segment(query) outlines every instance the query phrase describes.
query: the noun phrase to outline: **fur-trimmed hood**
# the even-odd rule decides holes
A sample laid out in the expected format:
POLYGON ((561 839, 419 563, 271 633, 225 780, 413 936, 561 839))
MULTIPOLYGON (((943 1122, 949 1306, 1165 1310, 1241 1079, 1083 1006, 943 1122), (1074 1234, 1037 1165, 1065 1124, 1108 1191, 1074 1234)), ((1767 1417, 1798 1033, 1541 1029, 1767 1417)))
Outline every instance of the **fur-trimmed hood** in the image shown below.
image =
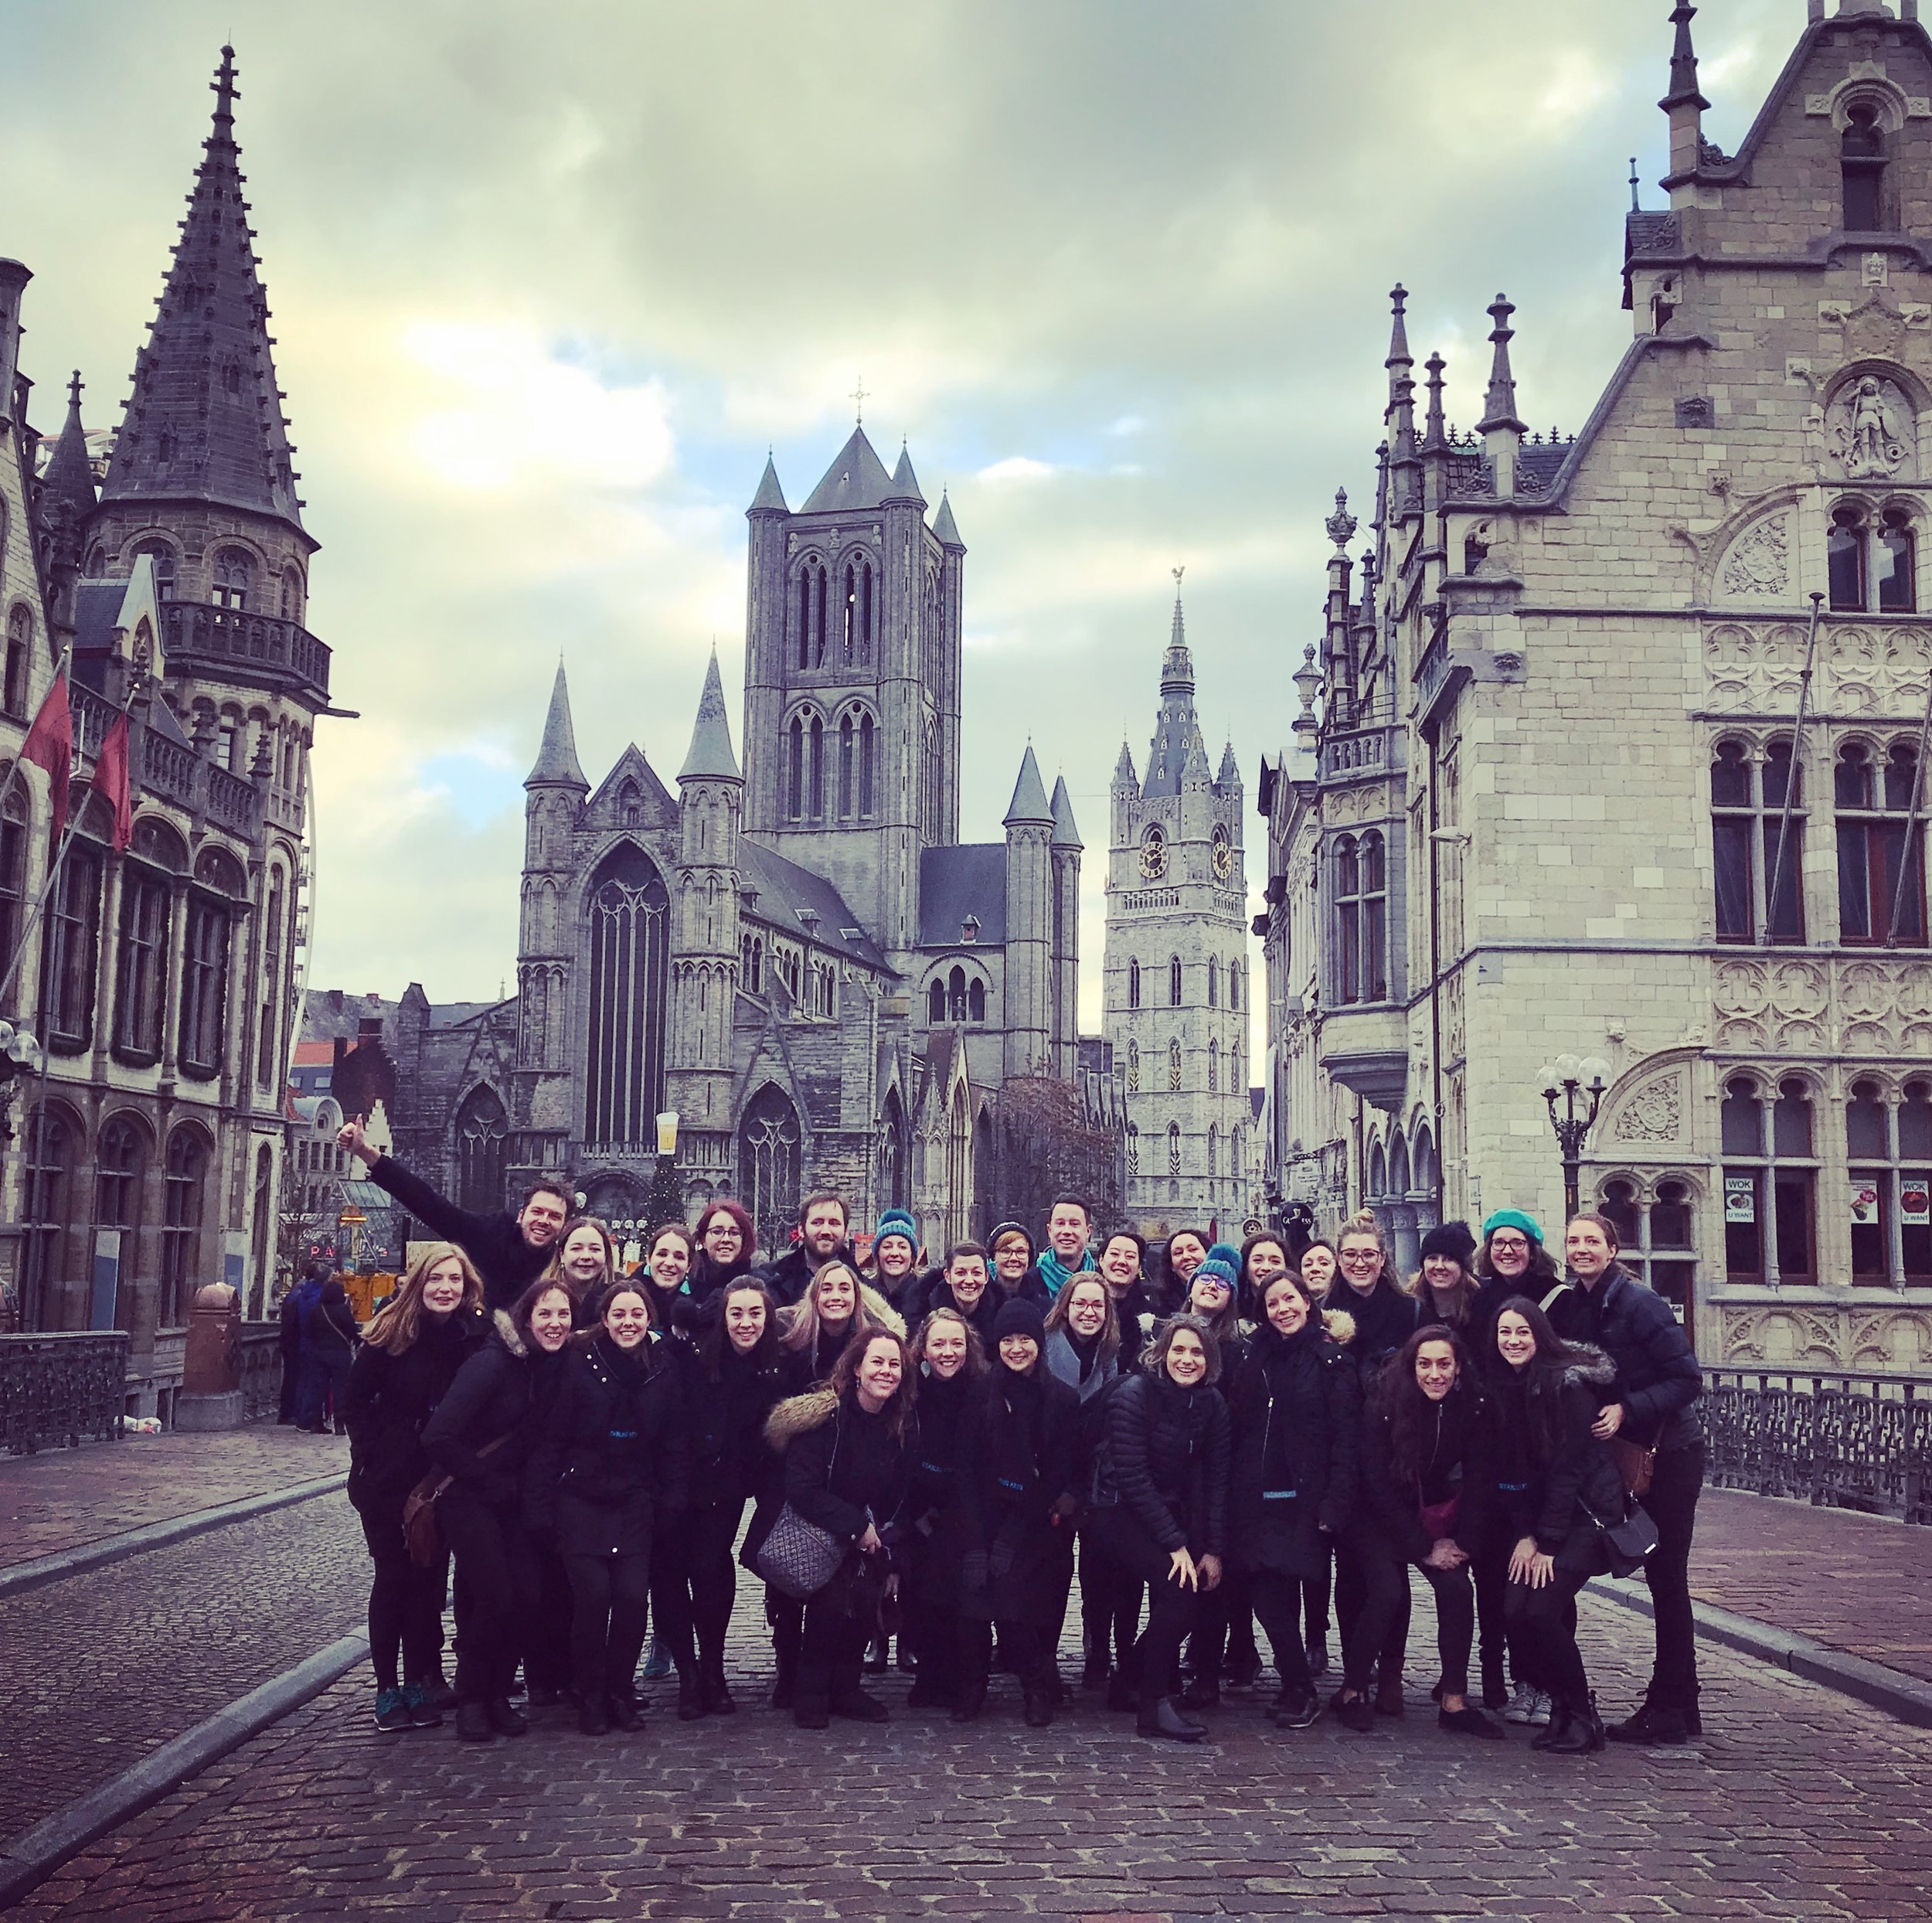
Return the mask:
POLYGON ((1572 1357, 1564 1367, 1563 1377, 1566 1384, 1579 1384, 1593 1389, 1610 1389, 1616 1380, 1615 1364, 1603 1350, 1587 1343, 1571 1342, 1572 1357))
POLYGON ((1324 1332, 1328 1339, 1338 1346, 1345 1348, 1355 1336, 1356 1326, 1353 1316, 1344 1309, 1325 1309, 1320 1311, 1324 1332))
POLYGON ((904 1317, 892 1305, 886 1297, 872 1285, 862 1280, 859 1292, 861 1304, 867 1314, 883 1329, 903 1339, 906 1338, 907 1329, 904 1317))
POLYGON ((765 1439, 774 1449, 782 1453, 794 1438, 820 1428, 834 1418, 838 1406, 838 1396, 829 1386, 821 1386, 778 1402, 772 1410, 764 1424, 765 1439))
POLYGON ((491 1319, 497 1337, 510 1355, 520 1360, 527 1360, 530 1353, 510 1313, 506 1309, 498 1309, 493 1312, 491 1319))

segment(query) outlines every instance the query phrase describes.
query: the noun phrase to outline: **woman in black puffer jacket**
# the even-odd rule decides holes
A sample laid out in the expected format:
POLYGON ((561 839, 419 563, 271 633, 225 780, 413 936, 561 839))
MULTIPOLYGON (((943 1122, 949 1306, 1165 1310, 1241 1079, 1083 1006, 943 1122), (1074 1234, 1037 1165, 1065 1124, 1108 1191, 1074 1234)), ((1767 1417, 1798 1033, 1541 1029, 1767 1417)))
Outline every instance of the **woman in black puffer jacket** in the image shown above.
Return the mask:
POLYGON ((1235 1360, 1223 1386, 1232 1415, 1231 1537, 1235 1564, 1252 1581, 1254 1609, 1271 1646, 1280 1686, 1268 1717, 1284 1727, 1305 1727, 1319 1713, 1301 1631, 1304 1588, 1325 1578, 1331 1544, 1352 1519, 1357 1489, 1361 1398, 1357 1368, 1343 1346, 1352 1332, 1345 1312, 1325 1319, 1315 1309, 1311 1292, 1298 1273, 1285 1271, 1267 1280, 1260 1304, 1264 1319, 1235 1360))
POLYGON ((509 1701, 517 1667, 536 1612, 539 1574, 535 1550, 523 1525, 522 1478, 531 1438, 532 1386, 538 1357, 556 1355, 570 1339, 574 1305, 562 1285, 539 1282, 510 1310, 495 1312, 492 1338, 464 1363, 422 1435, 429 1460, 453 1479, 436 1505, 442 1537, 454 1557, 460 1632, 456 1679, 458 1737, 469 1741, 526 1734, 528 1723, 509 1701))
MULTIPOLYGON (((1482 1404, 1472 1363, 1458 1338, 1445 1326, 1430 1325, 1419 1329, 1389 1362, 1375 1384, 1363 1429, 1363 1503, 1358 1535, 1367 1585, 1357 1651, 1350 1656, 1344 1697, 1361 1704, 1352 1726, 1365 1730, 1374 1720, 1365 1698, 1367 1665, 1379 1658, 1384 1674, 1400 1673, 1406 1654, 1407 1567, 1419 1568, 1434 1592, 1439 1661, 1438 1727, 1451 1733, 1500 1739, 1502 1730, 1467 1701, 1475 1610, 1471 1546, 1485 1540, 1490 1483, 1483 1461, 1482 1404)), ((1349 1721, 1345 1700, 1337 1712, 1349 1721)))
POLYGON ((1609 1567, 1599 1523, 1614 1524, 1623 1517, 1626 1492, 1607 1441, 1593 1433, 1602 1395, 1614 1380, 1614 1367, 1600 1350, 1560 1339, 1540 1308, 1526 1297, 1513 1297, 1501 1306, 1494 1330, 1499 1363, 1491 1384, 1492 1469, 1515 1546, 1509 1559, 1504 1612, 1512 1653, 1519 1652, 1531 1683, 1552 1699, 1550 1724, 1532 1741, 1532 1748, 1563 1754, 1600 1751, 1606 1741, 1576 1640, 1574 1601, 1583 1584, 1609 1567))
POLYGON ((418 1256, 389 1303, 371 1319, 345 1386, 342 1407, 352 1445, 347 1493, 359 1517, 374 1567, 369 1610, 371 1656, 377 1682, 376 1725, 386 1734, 440 1723, 442 1611, 447 1572, 447 1556, 425 1570, 412 1561, 402 1524, 404 1502, 430 1468, 421 1434, 464 1363, 483 1339, 483 1285, 469 1258, 450 1243, 434 1243, 418 1256))
POLYGON ((1121 1384, 1108 1401, 1105 1431, 1095 1476, 1091 1524, 1113 1558, 1149 1587, 1149 1615, 1133 1653, 1140 1695, 1138 1728, 1142 1734, 1198 1741, 1206 1729, 1180 1717, 1169 1694, 1179 1650, 1196 1617, 1200 1589, 1219 1582, 1227 1530, 1230 1423, 1226 1404, 1213 1386, 1221 1367, 1216 1339, 1200 1319, 1181 1315, 1162 1325, 1147 1350, 1141 1373, 1121 1384))
POLYGON ((745 1506, 767 1472, 763 1427, 786 1386, 777 1344, 777 1307, 765 1285, 741 1275, 703 1304, 703 1330, 694 1339, 674 1339, 668 1350, 681 1377, 691 1458, 687 1506, 667 1519, 654 1544, 653 1595, 659 1634, 677 1660, 680 1720, 736 1710, 724 1671, 724 1645, 736 1597, 733 1547, 745 1506))
POLYGON ((683 1506, 689 1462, 678 1374, 649 1340, 650 1312, 641 1286, 625 1278, 611 1285, 601 1305, 600 1328, 585 1347, 573 1349, 549 1421, 533 1452, 529 1496, 537 1516, 551 1518, 573 1593, 572 1653, 580 1727, 587 1734, 639 1726, 634 1677, 648 1618, 651 1549, 656 1516, 683 1506))

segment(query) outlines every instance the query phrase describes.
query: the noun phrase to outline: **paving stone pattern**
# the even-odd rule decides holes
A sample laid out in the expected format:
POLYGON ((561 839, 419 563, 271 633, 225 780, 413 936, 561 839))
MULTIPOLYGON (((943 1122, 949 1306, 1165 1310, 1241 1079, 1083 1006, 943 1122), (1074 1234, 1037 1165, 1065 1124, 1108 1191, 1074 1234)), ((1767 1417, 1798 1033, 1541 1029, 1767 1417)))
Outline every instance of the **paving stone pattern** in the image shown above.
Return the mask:
POLYGON ((1797 1502, 1708 1488, 1700 1500, 1691 1583, 1697 1599, 1932 1682, 1932 1619, 1926 1601, 1932 1594, 1932 1528, 1797 1502))
MULTIPOLYGON (((903 1708, 903 1679, 879 1686, 895 1710, 889 1727, 805 1733, 751 1700, 759 1651, 753 1608, 733 1654, 747 1707, 735 1718, 677 1724, 664 1687, 642 1735, 586 1740, 555 1716, 520 1741, 459 1746, 449 1729, 387 1739, 372 1732, 366 1677, 345 1680, 71 1863, 22 1904, 33 1923, 270 1923, 269 1920, 396 1915, 457 1923, 631 1918, 820 1920, 1036 1915, 1094 1920, 1301 1915, 1630 1918, 1911 1918, 1932 1914, 1932 1737, 1745 1658, 1715 1650, 1706 1665, 1708 1739, 1699 1748, 1546 1760, 1529 1752, 1524 1731, 1495 1745, 1442 1737, 1420 1710, 1365 1738, 1324 1720, 1304 1733, 1268 1730, 1254 1699, 1226 1698, 1208 1747, 1146 1744, 1089 1699, 1047 1731, 1026 1731, 1006 1680, 986 1721, 968 1730, 903 1708)), ((1648 1654, 1641 1629, 1627 1612, 1585 1603, 1587 1652, 1607 1705, 1628 1700, 1648 1654)), ((1416 1649, 1429 1649, 1428 1608, 1418 1597, 1416 1649)))
POLYGON ((366 1618, 368 1566, 359 1528, 345 1496, 336 1492, 37 1588, 0 1604, 0 1833, 13 1834, 118 1774, 162 1744, 362 1624, 366 1618))
POLYGON ((65 1551, 112 1535, 319 1478, 347 1472, 349 1445, 345 1438, 311 1436, 292 1428, 265 1424, 218 1435, 168 1434, 133 1437, 29 1456, 0 1457, 0 1568, 65 1551))

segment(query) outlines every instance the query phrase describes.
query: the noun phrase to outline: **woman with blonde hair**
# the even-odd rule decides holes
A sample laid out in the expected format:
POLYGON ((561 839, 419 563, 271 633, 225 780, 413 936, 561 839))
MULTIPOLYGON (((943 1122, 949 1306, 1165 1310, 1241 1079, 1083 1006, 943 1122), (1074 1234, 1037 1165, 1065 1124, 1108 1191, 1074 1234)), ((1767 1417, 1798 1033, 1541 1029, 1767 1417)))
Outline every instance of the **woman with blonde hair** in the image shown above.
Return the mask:
POLYGON ((438 1724, 447 1691, 439 1666, 448 1557, 424 1570, 412 1562, 402 1515, 409 1493, 431 1469, 420 1436, 464 1362, 485 1339, 485 1287, 470 1258, 452 1243, 430 1244, 411 1265, 392 1298, 369 1322, 344 1388, 342 1407, 352 1445, 347 1492, 360 1520, 374 1569, 369 1607, 369 1642, 377 1688, 376 1726, 386 1734, 438 1724))
POLYGON ((906 1326, 897 1312, 846 1262, 834 1259, 820 1268, 798 1302, 781 1312, 779 1345, 794 1393, 815 1382, 826 1381, 850 1341, 861 1332, 881 1331, 904 1336, 906 1326))

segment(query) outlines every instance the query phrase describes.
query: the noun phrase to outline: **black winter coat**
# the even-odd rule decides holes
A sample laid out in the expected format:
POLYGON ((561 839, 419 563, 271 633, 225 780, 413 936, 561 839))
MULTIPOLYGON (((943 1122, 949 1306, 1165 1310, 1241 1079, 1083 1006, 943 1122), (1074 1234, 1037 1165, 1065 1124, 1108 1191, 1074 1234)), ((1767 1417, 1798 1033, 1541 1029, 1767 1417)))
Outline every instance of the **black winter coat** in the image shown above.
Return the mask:
POLYGON ((1418 1326, 1419 1305, 1385 1272, 1366 1296, 1359 1292, 1338 1276, 1325 1305, 1329 1310, 1344 1310, 1354 1321, 1354 1332, 1345 1346, 1361 1367, 1365 1382, 1383 1360, 1406 1342, 1418 1326))
POLYGON ((1559 1370, 1536 1367, 1498 1377, 1485 1404, 1488 1431, 1483 1452, 1510 1542, 1529 1537, 1564 1570, 1594 1576, 1608 1567, 1594 1517, 1613 1523, 1624 1513, 1624 1492, 1608 1445, 1590 1434, 1604 1391, 1611 1380, 1612 1368, 1600 1352, 1584 1348, 1579 1358, 1559 1370), (1546 1424, 1555 1438, 1553 1447, 1542 1438, 1546 1424))
POLYGON ((495 1315, 493 1334, 464 1363, 422 1433, 423 1448, 432 1464, 454 1477, 453 1487, 498 1509, 521 1514, 523 1467, 529 1452, 532 1367, 529 1352, 506 1312, 495 1315), (485 1446, 501 1440, 501 1445, 483 1455, 485 1446))
POLYGON ((461 1247, 474 1264, 484 1283, 488 1308, 511 1308, 549 1263, 554 1248, 533 1249, 526 1241, 515 1216, 508 1211, 474 1213, 457 1207, 392 1158, 383 1156, 369 1169, 369 1178, 391 1194, 409 1213, 437 1236, 461 1247))
POLYGON ((1078 1396, 1038 1361, 1030 1375, 1019 1378, 998 1361, 979 1384, 971 1407, 961 1482, 966 1555, 967 1612, 985 1620, 1022 1622, 1043 1628, 1057 1625, 1071 1571, 1079 1454, 1078 1396))
POLYGON ((571 1352, 548 1421, 533 1447, 529 1488, 532 1524, 553 1523, 560 1554, 594 1557, 648 1554, 657 1515, 682 1509, 687 1502, 689 1453, 679 1372, 667 1356, 641 1348, 627 1355, 602 1335, 571 1352))
POLYGON ((1592 1290, 1572 1282, 1550 1303, 1547 1312, 1553 1326, 1566 1342, 1588 1343, 1605 1352, 1615 1370, 1614 1382, 1604 1401, 1622 1403, 1626 1414, 1619 1435, 1646 1448, 1668 1450, 1689 1447, 1701 1440, 1701 1429, 1691 1407, 1702 1392, 1702 1373, 1684 1330, 1667 1300, 1614 1264, 1592 1290))
POLYGON ((916 1424, 909 1421, 903 1437, 892 1435, 887 1414, 868 1414, 853 1390, 841 1400, 825 1388, 778 1404, 767 1424, 767 1437, 783 1442, 784 1497, 806 1520, 849 1543, 856 1544, 870 1523, 883 1538, 899 1523, 910 1495, 920 1445, 916 1424))
POLYGON ((763 1431, 771 1411, 786 1392, 786 1379, 776 1347, 765 1355, 746 1357, 726 1345, 716 1381, 711 1379, 705 1359, 695 1348, 681 1341, 672 1346, 672 1356, 679 1373, 689 1452, 689 1494, 692 1507, 739 1505, 757 1493, 769 1462, 763 1431))
MULTIPOLYGON (((801 1242, 755 1271, 781 1307, 792 1306, 803 1296, 817 1270, 801 1242)), ((828 1260, 842 1261, 858 1271, 857 1259, 849 1242, 838 1249, 828 1260)))
POLYGON ((954 1310, 976 1331, 990 1358, 997 1346, 992 1328, 1004 1296, 997 1285, 989 1281, 970 1311, 958 1301, 943 1270, 931 1271, 917 1292, 910 1292, 902 1309, 909 1330, 915 1329, 930 1314, 941 1307, 954 1310))
POLYGON ((1230 1406, 1231 1422, 1230 1541, 1235 1567, 1311 1578, 1325 1570, 1329 1547, 1321 1531, 1340 1532, 1353 1517, 1358 1483, 1362 1393, 1355 1363, 1311 1318, 1294 1336, 1284 1338, 1269 1324, 1257 1329, 1230 1357, 1221 1386, 1230 1406))
POLYGON ((917 1411, 919 1445, 905 1513, 905 1533, 913 1593, 936 1608, 957 1612, 961 1604, 967 1543, 961 1485, 963 1453, 967 1442, 971 1407, 981 1385, 961 1373, 949 1380, 925 1374, 920 1380, 917 1411))
POLYGON ((357 1508, 400 1502, 430 1468, 421 1439, 423 1430, 463 1365, 485 1339, 483 1319, 460 1309, 440 1320, 424 1315, 415 1340, 400 1355, 366 1341, 358 1353, 342 1392, 341 1415, 349 1430, 352 1446, 349 1492, 357 1508))
POLYGON ((304 1321, 303 1340, 309 1353, 328 1362, 346 1361, 354 1354, 359 1337, 359 1329, 353 1309, 339 1281, 325 1285, 324 1296, 309 1309, 304 1321), (327 1292, 330 1286, 335 1290, 332 1298, 327 1292))
POLYGON ((1487 1428, 1481 1397, 1471 1384, 1459 1380, 1435 1409, 1420 1474, 1414 1479, 1398 1477, 1393 1464, 1391 1424, 1376 1397, 1366 1411, 1362 1431, 1361 1506, 1366 1520, 1404 1561, 1418 1561, 1429 1555, 1434 1541, 1420 1521, 1420 1510, 1455 1499, 1458 1506, 1449 1538, 1464 1548, 1482 1541, 1488 1533, 1485 1505, 1494 1503, 1494 1480, 1482 1452, 1487 1428))
POLYGON ((1123 1382, 1108 1399, 1105 1435, 1096 1469, 1094 1499, 1096 1508, 1117 1503, 1125 1509, 1163 1553, 1186 1547, 1196 1554, 1223 1554, 1227 1543, 1230 1424, 1227 1405, 1216 1390, 1205 1384, 1190 1390, 1143 1373, 1123 1382))

